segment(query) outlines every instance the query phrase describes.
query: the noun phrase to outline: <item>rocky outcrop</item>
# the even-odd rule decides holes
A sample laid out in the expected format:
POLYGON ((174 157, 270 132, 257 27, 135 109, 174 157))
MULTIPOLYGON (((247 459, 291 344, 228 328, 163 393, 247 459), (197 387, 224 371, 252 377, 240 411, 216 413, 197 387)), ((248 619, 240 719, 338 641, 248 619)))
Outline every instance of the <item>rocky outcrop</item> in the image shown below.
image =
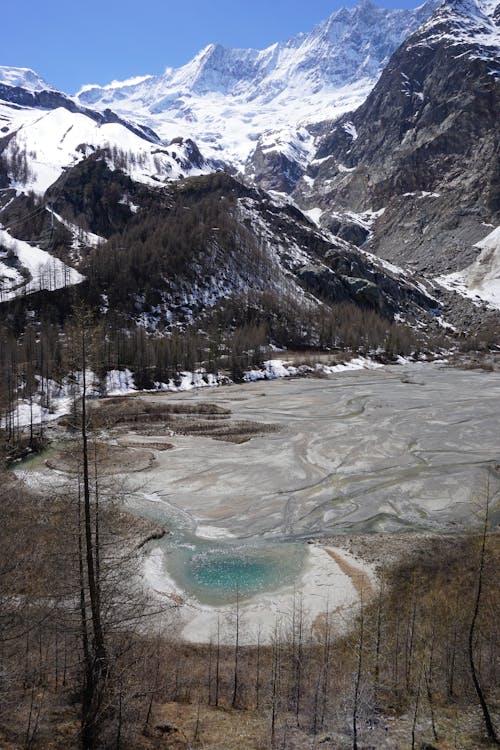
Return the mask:
POLYGON ((277 149, 270 150, 266 149, 259 145, 253 153, 247 164, 246 174, 252 179, 254 183, 266 190, 272 190, 284 193, 291 193, 305 172, 305 170, 298 161, 294 160, 277 149))

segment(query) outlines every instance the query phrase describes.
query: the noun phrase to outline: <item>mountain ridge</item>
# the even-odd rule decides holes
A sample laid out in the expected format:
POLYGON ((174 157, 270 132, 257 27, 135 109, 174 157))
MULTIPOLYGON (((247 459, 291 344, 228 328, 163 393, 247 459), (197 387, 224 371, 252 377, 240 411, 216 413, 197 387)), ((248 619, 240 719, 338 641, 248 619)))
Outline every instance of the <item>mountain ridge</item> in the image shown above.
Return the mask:
MULTIPOLYGON (((186 177, 228 169, 249 185, 289 194, 309 219, 320 225, 323 238, 350 242, 386 262, 442 275, 475 260, 482 224, 495 221, 495 105, 498 22, 497 6, 493 0, 448 0, 429 17, 435 0, 410 12, 381 10, 368 0, 352 10, 341 9, 310 32, 262 50, 234 50, 209 44, 187 65, 158 77, 142 76, 97 89, 84 86, 79 101, 55 90, 37 90, 45 83, 30 69, 1 69, 7 81, 0 85, 0 130, 6 134, 0 142, 0 182, 18 193, 34 190, 42 201, 51 203, 51 185, 61 186, 92 160, 154 191, 186 177), (323 98, 334 67, 343 59, 345 66, 334 70, 344 88, 330 88, 336 103, 326 97, 323 111, 312 106, 323 98), (396 37, 404 36, 412 24, 419 24, 384 64, 396 37), (463 168, 464 158, 474 159, 470 176, 463 168), (199 146, 182 132, 199 133, 199 146), (338 45, 340 37, 357 47, 353 58, 350 45, 338 45), (134 106, 134 120, 128 118, 135 98, 144 106, 134 106), (379 78, 364 77, 384 67, 379 78), (337 56, 329 60, 332 46, 337 46, 337 56), (164 88, 174 80, 178 90, 164 88), (28 88, 18 87, 25 75, 28 88), (161 125, 156 134, 149 125, 161 125), (99 98, 103 90, 110 100, 99 98), (170 126, 172 138, 164 137, 170 126), (330 117, 321 119, 327 109, 330 117)), ((88 224, 89 211, 69 209, 68 216, 56 205, 56 212, 69 226, 101 236, 101 230, 88 224)), ((113 217, 124 215, 124 205, 135 205, 127 189, 116 207, 105 202, 113 217)), ((5 188, 0 202, 15 198, 5 188)), ((113 219, 108 228, 117 232, 113 219)))
MULTIPOLYGON (((326 128, 308 173, 299 184, 295 198, 303 208, 321 207, 320 223, 335 230, 353 214, 372 209, 381 212, 366 237, 368 250, 389 261, 406 267, 411 266, 429 278, 443 280, 443 276, 473 264, 479 253, 480 242, 500 223, 500 147, 498 125, 500 118, 500 39, 498 35, 499 2, 453 0, 439 8, 430 20, 409 37, 395 53, 366 101, 354 112, 340 118, 326 128)), ((485 270, 486 278, 499 262, 490 257, 491 264, 485 270)), ((475 289, 481 289, 474 266, 475 289)), ((491 304, 492 296, 489 292, 484 301, 491 304)))
POLYGON ((300 34, 287 41, 274 44, 262 50, 226 48, 216 44, 208 45, 185 65, 175 69, 169 68, 161 75, 148 77, 138 83, 121 87, 118 81, 103 87, 84 87, 76 98, 83 104, 98 108, 109 107, 120 113, 133 112, 137 118, 157 131, 164 139, 179 135, 193 138, 209 157, 218 157, 221 147, 228 161, 242 170, 258 139, 269 130, 320 121, 353 109, 365 99, 396 46, 429 16, 438 4, 437 0, 431 0, 414 10, 387 10, 379 8, 368 0, 353 9, 340 9, 309 32, 300 34))

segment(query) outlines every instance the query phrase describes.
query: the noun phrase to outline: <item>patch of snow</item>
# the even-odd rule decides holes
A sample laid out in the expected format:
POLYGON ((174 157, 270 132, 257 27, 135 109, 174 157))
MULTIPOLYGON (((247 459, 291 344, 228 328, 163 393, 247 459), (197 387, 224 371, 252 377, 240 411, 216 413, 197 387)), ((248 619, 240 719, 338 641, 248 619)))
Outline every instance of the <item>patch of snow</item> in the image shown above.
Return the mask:
POLYGON ((329 374, 341 373, 343 372, 361 370, 376 370, 385 367, 380 363, 368 357, 360 356, 361 357, 356 357, 347 362, 336 365, 330 366, 322 364, 316 364, 316 370, 328 375, 329 374))
POLYGON ((72 245, 73 249, 79 249, 82 247, 96 247, 105 242, 105 238, 83 229, 77 225, 70 222, 59 215, 49 208, 46 209, 67 229, 73 234, 73 241, 72 245))
POLYGON ((295 366, 285 360, 277 359, 269 360, 263 363, 263 368, 250 370, 245 373, 244 378, 244 382, 252 382, 260 380, 271 380, 279 378, 303 376, 315 372, 327 375, 351 371, 367 369, 372 370, 383 368, 383 365, 368 357, 361 356, 355 357, 344 363, 329 366, 322 363, 316 363, 314 367, 307 365, 303 365, 295 366))
POLYGON ((219 527, 210 526, 206 525, 198 525, 195 530, 194 535, 200 538, 213 540, 220 539, 235 538, 235 535, 230 532, 226 529, 219 527))
POLYGON ((111 370, 106 373, 105 382, 105 391, 107 396, 122 395, 135 392, 137 390, 135 384, 132 372, 128 369, 121 370, 111 370))
POLYGON ((314 208, 306 211, 303 211, 304 215, 311 219, 317 226, 320 226, 320 219, 324 212, 321 208, 314 208))
POLYGON ((358 134, 356 128, 352 122, 348 122, 343 124, 343 128, 346 133, 351 136, 351 137, 353 141, 357 140, 358 136, 358 134))
POLYGON ((337 167, 340 173, 349 173, 355 171, 356 167, 349 168, 344 165, 338 162, 337 167))
POLYGON ((426 198, 430 197, 435 198, 441 197, 441 193, 425 191, 421 191, 419 192, 407 192, 402 194, 402 197, 409 197, 426 198))
POLYGON ((80 283, 85 279, 80 273, 42 249, 12 237, 7 230, 0 227, 0 248, 5 248, 6 252, 0 252, 0 301, 5 301, 43 290, 55 290, 80 283))
POLYGON ((436 277, 435 281, 445 288, 458 293, 470 299, 477 305, 485 302, 495 309, 500 309, 500 226, 497 227, 474 246, 482 251, 479 256, 467 267, 461 271, 436 277))

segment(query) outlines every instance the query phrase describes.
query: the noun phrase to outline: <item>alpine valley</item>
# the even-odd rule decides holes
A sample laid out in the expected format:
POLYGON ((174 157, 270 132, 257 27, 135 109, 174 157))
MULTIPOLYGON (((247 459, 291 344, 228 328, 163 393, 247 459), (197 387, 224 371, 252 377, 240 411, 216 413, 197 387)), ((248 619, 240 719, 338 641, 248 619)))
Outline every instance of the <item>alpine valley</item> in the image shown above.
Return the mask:
MULTIPOLYGON (((86 85, 73 97, 54 89, 32 70, 0 67, 1 299, 7 301, 42 290, 81 286, 80 292, 104 313, 117 309, 147 330, 208 325, 235 296, 247 295, 253 323, 279 317, 284 300, 297 299, 297 317, 325 317, 339 302, 426 330, 466 333, 484 328, 487 339, 500 305, 499 194, 499 6, 492 0, 428 2, 414 10, 384 10, 365 0, 358 7, 337 11, 311 31, 263 50, 239 50, 210 45, 182 68, 102 87, 86 85)), ((268 322, 266 334, 276 345, 329 345, 318 324, 310 323, 305 337, 279 337, 268 322)))
MULTIPOLYGON (((429 0, 416 9, 388 10, 364 0, 356 8, 342 8, 311 30, 261 50, 208 46, 182 67, 68 93, 55 89, 32 69, 0 66, 0 748, 4 750, 421 750, 473 750, 499 747, 500 383, 500 0, 429 0)), ((133 5, 149 22, 155 13, 133 5)))

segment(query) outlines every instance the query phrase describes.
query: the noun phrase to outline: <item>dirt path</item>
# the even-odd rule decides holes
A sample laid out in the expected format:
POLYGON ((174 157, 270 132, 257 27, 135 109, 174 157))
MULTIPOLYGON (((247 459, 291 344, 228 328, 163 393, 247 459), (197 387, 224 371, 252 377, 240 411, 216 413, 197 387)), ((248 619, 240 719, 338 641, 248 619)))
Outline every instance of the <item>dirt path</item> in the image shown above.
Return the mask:
POLYGON ((364 570, 349 563, 344 557, 333 550, 325 547, 325 551, 337 564, 342 572, 350 578, 354 587, 360 598, 364 601, 371 599, 375 593, 375 589, 369 576, 364 570))

